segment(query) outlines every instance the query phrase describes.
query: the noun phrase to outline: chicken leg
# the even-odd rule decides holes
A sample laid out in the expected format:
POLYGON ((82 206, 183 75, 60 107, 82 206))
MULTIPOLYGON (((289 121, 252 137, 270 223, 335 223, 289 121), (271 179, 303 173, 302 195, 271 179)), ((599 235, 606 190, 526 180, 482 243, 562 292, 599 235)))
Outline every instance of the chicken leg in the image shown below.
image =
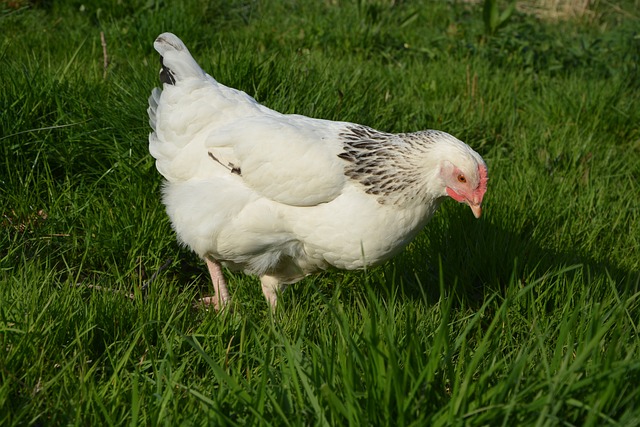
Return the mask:
POLYGON ((272 276, 266 275, 260 276, 260 279, 263 293, 273 312, 275 312, 277 304, 277 297, 281 287, 280 283, 278 279, 272 276))
POLYGON ((214 290, 214 296, 204 297, 200 299, 200 303, 206 306, 212 305, 215 310, 219 311, 227 305, 230 299, 225 278, 224 277, 220 264, 216 261, 209 258, 210 257, 204 257, 210 274, 214 290))

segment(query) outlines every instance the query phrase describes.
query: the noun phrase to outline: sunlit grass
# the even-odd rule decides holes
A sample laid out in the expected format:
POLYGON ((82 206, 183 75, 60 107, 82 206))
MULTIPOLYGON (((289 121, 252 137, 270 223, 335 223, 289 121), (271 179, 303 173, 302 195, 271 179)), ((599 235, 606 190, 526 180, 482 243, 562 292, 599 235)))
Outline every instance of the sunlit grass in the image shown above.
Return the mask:
POLYGON ((480 6, 439 2, 149 2, 21 3, 23 10, 1 3, 0 31, 0 425, 230 424, 241 425, 640 425, 639 395, 640 251, 640 122, 637 24, 632 1, 595 13, 600 22, 542 22, 517 12, 493 39, 484 36, 480 6), (197 297, 210 291, 205 268, 196 257, 178 246, 159 199, 161 179, 147 150, 146 98, 158 81, 158 59, 151 42, 163 30, 178 34, 209 73, 280 111, 356 122, 393 132, 434 128, 453 133, 477 149, 489 164, 490 181, 482 219, 476 221, 466 208, 448 200, 417 240, 391 262, 364 272, 327 272, 304 280, 287 290, 275 315, 268 310, 256 278, 228 272, 233 301, 232 311, 218 314, 191 308, 197 297), (100 31, 105 35, 109 64, 105 74, 100 31))

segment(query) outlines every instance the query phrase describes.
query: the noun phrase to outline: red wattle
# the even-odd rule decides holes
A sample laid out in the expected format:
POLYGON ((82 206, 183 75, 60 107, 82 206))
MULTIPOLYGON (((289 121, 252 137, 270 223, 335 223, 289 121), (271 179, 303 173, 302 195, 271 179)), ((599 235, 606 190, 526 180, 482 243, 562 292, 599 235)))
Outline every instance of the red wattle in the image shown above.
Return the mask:
POLYGON ((464 201, 464 197, 460 195, 450 188, 448 187, 446 187, 446 191, 449 196, 455 200, 459 202, 463 202, 464 201))

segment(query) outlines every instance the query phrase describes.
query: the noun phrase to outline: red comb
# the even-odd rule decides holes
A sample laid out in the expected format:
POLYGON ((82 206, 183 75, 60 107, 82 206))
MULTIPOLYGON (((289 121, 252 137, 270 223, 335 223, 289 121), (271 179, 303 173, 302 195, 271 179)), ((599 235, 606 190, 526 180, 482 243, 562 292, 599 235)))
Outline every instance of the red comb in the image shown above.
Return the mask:
POLYGON ((480 180, 477 188, 474 192, 474 196, 478 196, 481 200, 483 196, 486 191, 488 178, 487 170, 486 166, 482 165, 478 165, 478 171, 480 178, 480 180))

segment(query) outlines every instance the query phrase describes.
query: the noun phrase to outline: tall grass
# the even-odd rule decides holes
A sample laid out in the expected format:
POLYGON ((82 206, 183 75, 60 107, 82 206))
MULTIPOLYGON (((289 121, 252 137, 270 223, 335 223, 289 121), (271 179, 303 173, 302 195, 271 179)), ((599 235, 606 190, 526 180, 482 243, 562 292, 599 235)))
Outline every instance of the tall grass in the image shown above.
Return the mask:
POLYGON ((4 2, 0 4, 0 408, 1 425, 142 425, 639 425, 640 219, 640 119, 638 62, 640 47, 635 1, 598 5, 590 20, 549 22, 515 12, 495 36, 485 37, 481 6, 453 2, 154 2, 4 2), (490 178, 483 219, 476 221, 464 207, 446 202, 424 232, 390 263, 362 272, 328 272, 305 280, 285 291, 277 313, 269 313, 257 279, 227 272, 234 300, 232 311, 218 314, 191 308, 194 300, 211 289, 204 267, 192 254, 177 245, 159 198, 161 180, 148 153, 146 103, 151 88, 158 85, 158 59, 151 42, 163 30, 178 33, 209 74, 280 111, 362 123, 387 131, 442 129, 467 141, 488 160, 490 178), (101 31, 105 38, 109 66, 105 72, 101 31))

